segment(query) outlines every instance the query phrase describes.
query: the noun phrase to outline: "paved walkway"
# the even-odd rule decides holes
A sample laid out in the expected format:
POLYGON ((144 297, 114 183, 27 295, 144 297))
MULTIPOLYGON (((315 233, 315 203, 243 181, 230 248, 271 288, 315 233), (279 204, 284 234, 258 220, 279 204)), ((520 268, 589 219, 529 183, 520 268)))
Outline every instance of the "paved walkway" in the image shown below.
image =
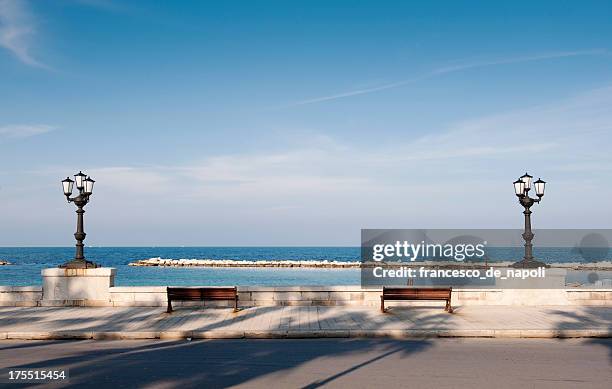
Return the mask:
POLYGON ((405 338, 440 337, 612 337, 612 307, 523 307, 489 306, 458 307, 452 315, 439 308, 395 307, 384 315, 374 308, 360 307, 288 306, 248 307, 234 314, 231 309, 196 308, 180 308, 171 314, 166 314, 163 308, 132 307, 128 308, 0 307, 0 339, 142 339, 159 338, 166 339, 189 338, 295 338, 320 337, 384 337, 405 338))

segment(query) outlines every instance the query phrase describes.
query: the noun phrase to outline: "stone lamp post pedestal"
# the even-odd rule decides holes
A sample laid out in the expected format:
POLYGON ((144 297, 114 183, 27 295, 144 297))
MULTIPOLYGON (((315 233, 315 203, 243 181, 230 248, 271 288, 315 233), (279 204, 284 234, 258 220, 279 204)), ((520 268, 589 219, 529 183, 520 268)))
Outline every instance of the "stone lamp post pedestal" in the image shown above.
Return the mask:
POLYGON ((43 295, 42 306, 64 306, 68 305, 77 306, 108 306, 110 299, 110 292, 109 288, 114 286, 116 272, 116 268, 94 268, 77 269, 67 268, 48 268, 41 271, 43 282, 43 295))

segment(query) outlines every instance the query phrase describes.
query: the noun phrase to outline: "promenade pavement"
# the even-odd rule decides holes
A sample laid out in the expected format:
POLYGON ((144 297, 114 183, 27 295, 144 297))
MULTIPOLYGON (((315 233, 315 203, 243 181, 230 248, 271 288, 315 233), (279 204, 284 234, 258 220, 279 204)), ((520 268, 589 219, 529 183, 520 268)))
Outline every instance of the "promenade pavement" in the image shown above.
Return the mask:
POLYGON ((612 337, 612 307, 583 307, 553 306, 531 307, 487 306, 471 306, 457 307, 452 315, 437 307, 394 307, 385 315, 375 308, 339 306, 265 306, 245 308, 236 313, 227 308, 195 308, 179 307, 170 315, 161 307, 0 307, 0 339, 174 339, 191 338, 195 339, 218 338, 311 338, 382 337, 401 338, 462 337, 531 338, 612 337))

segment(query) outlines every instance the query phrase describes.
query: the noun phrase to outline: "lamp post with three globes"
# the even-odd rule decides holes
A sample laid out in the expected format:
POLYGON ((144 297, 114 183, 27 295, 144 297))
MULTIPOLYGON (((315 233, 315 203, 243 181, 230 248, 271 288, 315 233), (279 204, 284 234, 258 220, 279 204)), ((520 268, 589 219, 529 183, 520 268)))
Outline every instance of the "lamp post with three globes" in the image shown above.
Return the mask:
POLYGON ((74 236, 76 240, 76 253, 74 259, 59 266, 60 268, 77 269, 97 268, 99 265, 93 262, 86 260, 84 256, 84 242, 86 235, 84 229, 83 216, 85 212, 83 208, 89 201, 95 181, 80 171, 74 175, 75 180, 68 178, 62 181, 63 191, 68 203, 73 202, 77 207, 77 230, 74 236), (77 196, 71 197, 75 183, 79 192, 77 196))
POLYGON ((516 195, 519 199, 519 203, 525 208, 523 212, 525 219, 524 233, 522 235, 525 241, 525 252, 523 260, 520 261, 513 264, 512 267, 519 268, 526 268, 549 267, 545 263, 535 260, 533 256, 533 246, 532 241, 535 235, 533 233, 531 229, 531 216, 532 212, 530 209, 535 203, 539 203, 544 195, 545 186, 546 182, 540 179, 534 182, 533 185, 537 198, 529 197, 528 193, 532 186, 532 181, 533 177, 526 172, 525 175, 521 176, 518 180, 513 183, 516 195))

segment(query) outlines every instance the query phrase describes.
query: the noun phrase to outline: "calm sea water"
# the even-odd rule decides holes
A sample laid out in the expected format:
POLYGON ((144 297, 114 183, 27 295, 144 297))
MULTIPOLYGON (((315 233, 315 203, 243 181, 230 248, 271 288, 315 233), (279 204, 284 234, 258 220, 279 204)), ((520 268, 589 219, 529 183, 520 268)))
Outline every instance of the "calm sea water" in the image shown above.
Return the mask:
MULTIPOLYGON (((305 269, 277 268, 194 268, 142 267, 127 266, 129 262, 155 257, 174 259, 205 259, 266 260, 321 260, 358 261, 360 252, 359 247, 86 247, 85 254, 88 259, 106 267, 117 267, 117 276, 115 282, 117 286, 162 285, 353 285, 361 283, 358 269, 305 269)), ((0 248, 0 259, 7 260, 14 265, 0 267, 0 285, 41 285, 41 268, 55 267, 74 257, 74 247, 32 248, 0 248)))
MULTIPOLYGON (((121 286, 156 285, 264 285, 270 286, 285 285, 358 285, 360 281, 359 269, 257 268, 202 268, 132 267, 127 264, 137 260, 159 257, 171 259, 223 259, 246 260, 314 260, 359 261, 360 247, 87 247, 85 252, 88 259, 107 267, 117 267, 116 285, 121 286)), ((72 258, 74 254, 74 247, 34 248, 0 248, 0 259, 7 260, 14 264, 9 266, 0 266, 0 285, 41 285, 40 273, 42 268, 54 267, 72 258)), ((534 253, 538 259, 548 262, 582 262, 586 260, 570 248, 535 248, 534 253)), ((498 248, 491 256, 497 261, 512 261, 522 258, 522 248, 498 248)), ((607 252, 598 260, 610 260, 611 253, 607 252)))

